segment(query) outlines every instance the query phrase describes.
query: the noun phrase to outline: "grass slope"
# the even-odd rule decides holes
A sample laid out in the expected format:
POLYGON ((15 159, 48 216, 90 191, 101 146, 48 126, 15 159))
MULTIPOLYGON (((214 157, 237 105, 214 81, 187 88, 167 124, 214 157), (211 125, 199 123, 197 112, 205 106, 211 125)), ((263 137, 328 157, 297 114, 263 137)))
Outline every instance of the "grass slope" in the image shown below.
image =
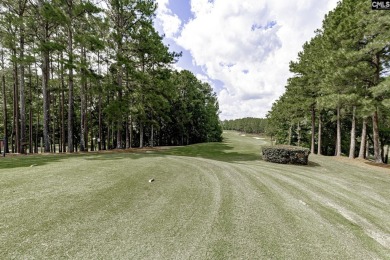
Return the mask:
POLYGON ((362 167, 326 157, 310 156, 310 166, 281 165, 264 162, 259 157, 260 146, 266 141, 250 136, 242 136, 234 132, 225 132, 225 142, 196 145, 140 154, 128 153, 107 153, 76 156, 53 156, 0 158, 0 259, 57 259, 61 258, 80 259, 390 259, 390 170, 362 167), (149 178, 155 178, 155 182, 149 183, 149 178))

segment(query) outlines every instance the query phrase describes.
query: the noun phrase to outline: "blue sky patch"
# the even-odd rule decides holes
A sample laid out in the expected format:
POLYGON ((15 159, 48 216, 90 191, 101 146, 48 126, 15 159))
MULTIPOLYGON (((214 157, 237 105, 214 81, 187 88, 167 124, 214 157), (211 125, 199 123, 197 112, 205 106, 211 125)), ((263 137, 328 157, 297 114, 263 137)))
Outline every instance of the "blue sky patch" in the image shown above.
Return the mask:
POLYGON ((252 25, 251 30, 254 31, 259 29, 263 29, 265 30, 273 28, 277 23, 276 21, 269 21, 265 24, 267 25, 262 25, 254 24, 252 25))
POLYGON ((172 13, 176 14, 183 23, 187 23, 189 20, 193 18, 193 15, 191 11, 190 1, 176 0, 170 0, 169 3, 168 7, 172 12, 172 13))

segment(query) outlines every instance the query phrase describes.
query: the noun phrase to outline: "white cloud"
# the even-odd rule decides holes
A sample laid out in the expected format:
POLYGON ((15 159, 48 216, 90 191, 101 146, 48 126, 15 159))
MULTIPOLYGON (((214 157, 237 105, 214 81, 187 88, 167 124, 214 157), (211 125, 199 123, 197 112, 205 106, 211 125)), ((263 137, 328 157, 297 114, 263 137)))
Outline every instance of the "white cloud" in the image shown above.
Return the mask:
POLYGON ((175 36, 179 31, 182 24, 182 22, 177 15, 172 13, 172 11, 168 8, 169 0, 157 0, 158 7, 156 15, 157 17, 157 25, 161 31, 165 33, 166 37, 171 38, 175 36))
MULTIPOLYGON (((246 0, 237 1, 215 0, 191 0, 191 10, 194 16, 187 24, 183 25, 174 22, 164 27, 165 33, 179 45, 191 53, 194 64, 202 67, 206 75, 203 79, 220 80, 223 84, 223 88, 218 95, 222 119, 238 118, 247 116, 264 117, 274 101, 283 93, 287 78, 291 76, 288 65, 291 60, 295 60, 304 43, 314 36, 314 30, 320 28, 322 20, 325 14, 336 6, 337 0, 324 0, 312 1, 308 0, 286 1, 246 0)), ((175 17, 168 8, 168 0, 158 0, 166 7, 161 11, 165 15, 175 17)), ((163 23, 169 23, 169 18, 162 18, 163 23)))
POLYGON ((196 73, 198 74, 195 75, 197 79, 205 83, 207 83, 211 85, 213 85, 213 83, 209 77, 203 74, 196 73))
POLYGON ((195 16, 196 17, 201 16, 203 15, 211 12, 213 8, 213 2, 211 2, 208 0, 192 0, 191 3, 191 10, 195 16))

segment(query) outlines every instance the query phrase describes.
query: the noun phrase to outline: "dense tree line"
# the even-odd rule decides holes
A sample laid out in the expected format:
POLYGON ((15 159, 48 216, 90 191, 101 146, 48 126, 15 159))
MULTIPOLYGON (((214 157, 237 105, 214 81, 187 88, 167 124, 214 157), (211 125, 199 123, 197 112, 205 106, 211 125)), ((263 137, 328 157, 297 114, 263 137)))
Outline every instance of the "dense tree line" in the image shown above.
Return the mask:
POLYGON ((335 9, 325 16, 321 29, 316 31, 316 36, 303 45, 303 49, 298 56, 298 60, 290 63, 290 71, 295 75, 287 81, 286 91, 273 105, 268 115, 269 123, 268 132, 276 137, 278 143, 296 144, 310 147, 312 153, 340 156, 345 153, 351 158, 359 157, 364 158, 371 154, 375 161, 380 163, 387 160, 386 156, 390 139, 390 26, 390 12, 371 10, 371 2, 367 0, 344 0, 339 2, 335 9))
POLYGON ((228 130, 233 130, 248 133, 259 134, 264 133, 266 132, 267 124, 267 120, 268 119, 247 117, 247 118, 236 119, 232 120, 226 120, 222 121, 222 123, 223 129, 228 130))
POLYGON ((189 71, 178 72, 172 69, 172 65, 181 55, 170 51, 152 25, 157 6, 154 0, 110 0, 94 2, 90 0, 2 0, 0 4, 0 30, 1 108, 0 137, 6 139, 5 148, 7 152, 37 152, 41 142, 45 152, 69 152, 102 149, 139 147, 158 145, 179 145, 210 141, 219 141, 221 137, 221 129, 218 119, 219 108, 216 96, 209 85, 201 82, 189 71))

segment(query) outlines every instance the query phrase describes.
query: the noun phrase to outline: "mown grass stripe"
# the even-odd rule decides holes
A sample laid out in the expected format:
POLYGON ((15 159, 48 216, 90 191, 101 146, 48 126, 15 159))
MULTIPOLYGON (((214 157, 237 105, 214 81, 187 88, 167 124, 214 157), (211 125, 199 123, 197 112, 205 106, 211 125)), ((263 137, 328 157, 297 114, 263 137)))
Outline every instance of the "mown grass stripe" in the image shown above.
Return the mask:
MULTIPOLYGON (((335 205, 343 205, 348 208, 349 202, 341 201, 336 195, 321 188, 317 187, 316 191, 310 191, 308 195, 304 193, 308 193, 308 186, 303 185, 304 182, 296 182, 293 178, 294 173, 290 173, 287 175, 276 171, 272 172, 267 171, 266 176, 271 178, 276 184, 273 188, 274 190, 278 190, 280 194, 289 193, 285 195, 286 200, 290 200, 291 202, 297 204, 301 197, 309 207, 315 206, 317 210, 314 212, 321 213, 328 218, 323 220, 333 219, 329 215, 329 209, 332 215, 336 214, 344 218, 337 218, 339 221, 333 224, 343 224, 342 228, 351 224, 357 226, 352 230, 356 231, 354 236, 365 237, 367 241, 372 240, 376 240, 370 242, 371 246, 370 247, 378 248, 378 241, 384 248, 389 248, 385 239, 379 240, 382 237, 386 237, 386 232, 380 231, 382 227, 378 227, 370 225, 367 226, 368 221, 359 216, 355 216, 360 220, 357 224, 355 220, 350 218, 346 218, 344 213, 348 209, 335 205), (296 198, 293 200, 290 198, 296 198), (372 235, 376 233, 376 236, 372 235)), ((377 253, 384 255, 383 248, 379 248, 377 253)), ((270 182, 269 185, 273 185, 270 182)))
POLYGON ((390 227, 390 196, 389 192, 390 174, 376 170, 370 166, 348 165, 329 157, 311 156, 309 166, 281 165, 263 162, 260 158, 260 141, 249 135, 244 137, 235 132, 227 132, 225 142, 218 144, 201 144, 148 153, 107 153, 76 156, 46 156, 45 160, 33 157, 17 157, 0 162, 0 235, 0 259, 250 259, 388 259, 387 237, 390 227), (156 181, 148 183, 152 177, 156 181), (11 164, 20 161, 18 165, 11 164))

